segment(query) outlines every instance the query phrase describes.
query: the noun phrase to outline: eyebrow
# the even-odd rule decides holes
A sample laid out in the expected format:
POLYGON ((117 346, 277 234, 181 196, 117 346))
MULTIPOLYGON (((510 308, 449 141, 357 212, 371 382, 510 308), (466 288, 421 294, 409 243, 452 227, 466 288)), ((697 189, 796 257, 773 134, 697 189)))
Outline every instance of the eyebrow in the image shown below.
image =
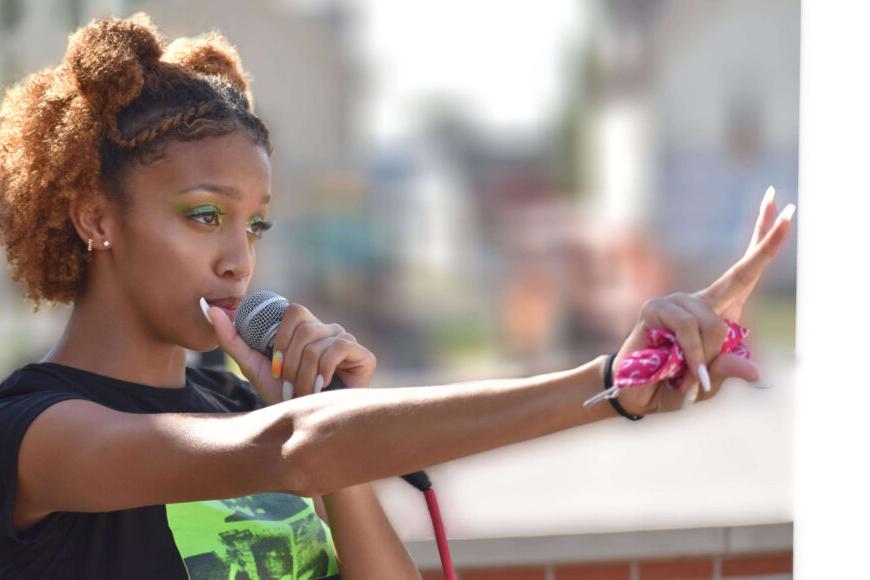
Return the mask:
MULTIPOLYGON (((229 196, 235 198, 242 197, 238 190, 231 186, 208 183, 201 183, 190 187, 185 188, 177 192, 177 194, 182 194, 194 191, 208 191, 217 194, 229 196)), ((263 197, 262 202, 265 203, 269 203, 271 199, 271 195, 268 194, 263 197)))

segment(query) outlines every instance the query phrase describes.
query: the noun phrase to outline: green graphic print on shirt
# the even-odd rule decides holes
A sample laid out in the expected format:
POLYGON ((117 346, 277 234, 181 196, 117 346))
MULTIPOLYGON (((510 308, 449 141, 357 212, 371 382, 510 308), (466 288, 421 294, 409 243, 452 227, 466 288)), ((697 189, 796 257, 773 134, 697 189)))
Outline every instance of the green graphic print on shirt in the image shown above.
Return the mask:
POLYGON ((281 493, 263 493, 231 499, 166 504, 167 517, 175 542, 191 580, 314 580, 338 573, 338 563, 333 552, 331 531, 317 514, 312 499, 281 493))

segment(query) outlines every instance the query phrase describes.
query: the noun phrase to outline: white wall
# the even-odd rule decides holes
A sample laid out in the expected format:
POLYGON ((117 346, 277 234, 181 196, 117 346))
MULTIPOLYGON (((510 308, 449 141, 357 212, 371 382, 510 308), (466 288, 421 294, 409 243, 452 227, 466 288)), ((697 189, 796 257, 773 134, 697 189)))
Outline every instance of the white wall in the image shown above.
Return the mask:
POLYGON ((867 306, 868 220, 870 197, 867 192, 868 168, 866 136, 870 130, 870 83, 866 74, 870 43, 866 22, 870 21, 870 5, 864 2, 808 0, 802 4, 800 179, 800 206, 803 218, 799 239, 797 348, 796 463, 795 577, 801 580, 867 577, 867 524, 870 519, 870 471, 866 468, 867 444, 870 439, 870 385, 865 368, 867 360, 866 336, 870 318, 867 306))

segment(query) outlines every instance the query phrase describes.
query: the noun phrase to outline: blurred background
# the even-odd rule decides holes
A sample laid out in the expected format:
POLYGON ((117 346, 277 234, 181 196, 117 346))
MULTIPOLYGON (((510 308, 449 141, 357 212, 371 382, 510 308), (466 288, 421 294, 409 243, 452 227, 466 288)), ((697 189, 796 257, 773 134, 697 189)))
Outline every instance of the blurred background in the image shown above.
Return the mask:
MULTIPOLYGON (((565 370, 620 347, 645 300, 676 291, 696 291, 712 281, 744 254, 764 192, 773 184, 778 209, 797 200, 800 3, 796 0, 553 0, 543 2, 346 0, 189 0, 0 0, 0 87, 61 60, 69 33, 96 17, 147 11, 168 39, 218 29, 235 44, 252 78, 256 109, 270 128, 273 141, 273 227, 258 244, 258 268, 251 288, 271 288, 306 306, 323 321, 340 323, 379 358, 375 387, 431 385, 565 370)), ((796 245, 794 232, 770 267, 741 319, 768 390, 729 380, 715 400, 680 413, 590 425, 430 468, 462 580, 481 578, 791 578, 792 405, 796 245)), ((33 314, 5 269, 0 284, 0 370, 4 375, 42 356, 61 334, 71 308, 62 305, 33 314)), ((423 497, 399 480, 382 480, 375 487, 388 515, 422 570, 440 568, 423 497)), ((189 354, 190 364, 234 365, 217 352, 189 354)))

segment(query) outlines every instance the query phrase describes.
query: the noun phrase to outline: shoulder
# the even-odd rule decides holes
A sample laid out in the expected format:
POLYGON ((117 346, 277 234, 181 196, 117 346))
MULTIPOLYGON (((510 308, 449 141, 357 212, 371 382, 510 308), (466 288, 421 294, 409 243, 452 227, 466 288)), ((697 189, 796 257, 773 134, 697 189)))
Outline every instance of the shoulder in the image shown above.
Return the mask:
POLYGON ((12 437, 23 433, 38 414, 55 403, 68 399, 81 399, 86 397, 67 384, 41 372, 39 365, 29 364, 15 370, 0 383, 0 438, 6 442, 12 437))
POLYGON ((49 381, 40 381, 38 376, 34 377, 19 368, 0 383, 0 540, 17 539, 13 523, 14 501, 18 484, 17 478, 19 459, 19 451, 25 434, 40 414, 57 403, 70 399, 87 399, 82 394, 49 381))
POLYGON ((29 364, 12 371, 0 384, 0 413, 13 407, 19 411, 28 408, 44 407, 54 402, 70 398, 84 398, 82 394, 78 392, 68 384, 53 377, 42 373, 38 365, 29 364))

